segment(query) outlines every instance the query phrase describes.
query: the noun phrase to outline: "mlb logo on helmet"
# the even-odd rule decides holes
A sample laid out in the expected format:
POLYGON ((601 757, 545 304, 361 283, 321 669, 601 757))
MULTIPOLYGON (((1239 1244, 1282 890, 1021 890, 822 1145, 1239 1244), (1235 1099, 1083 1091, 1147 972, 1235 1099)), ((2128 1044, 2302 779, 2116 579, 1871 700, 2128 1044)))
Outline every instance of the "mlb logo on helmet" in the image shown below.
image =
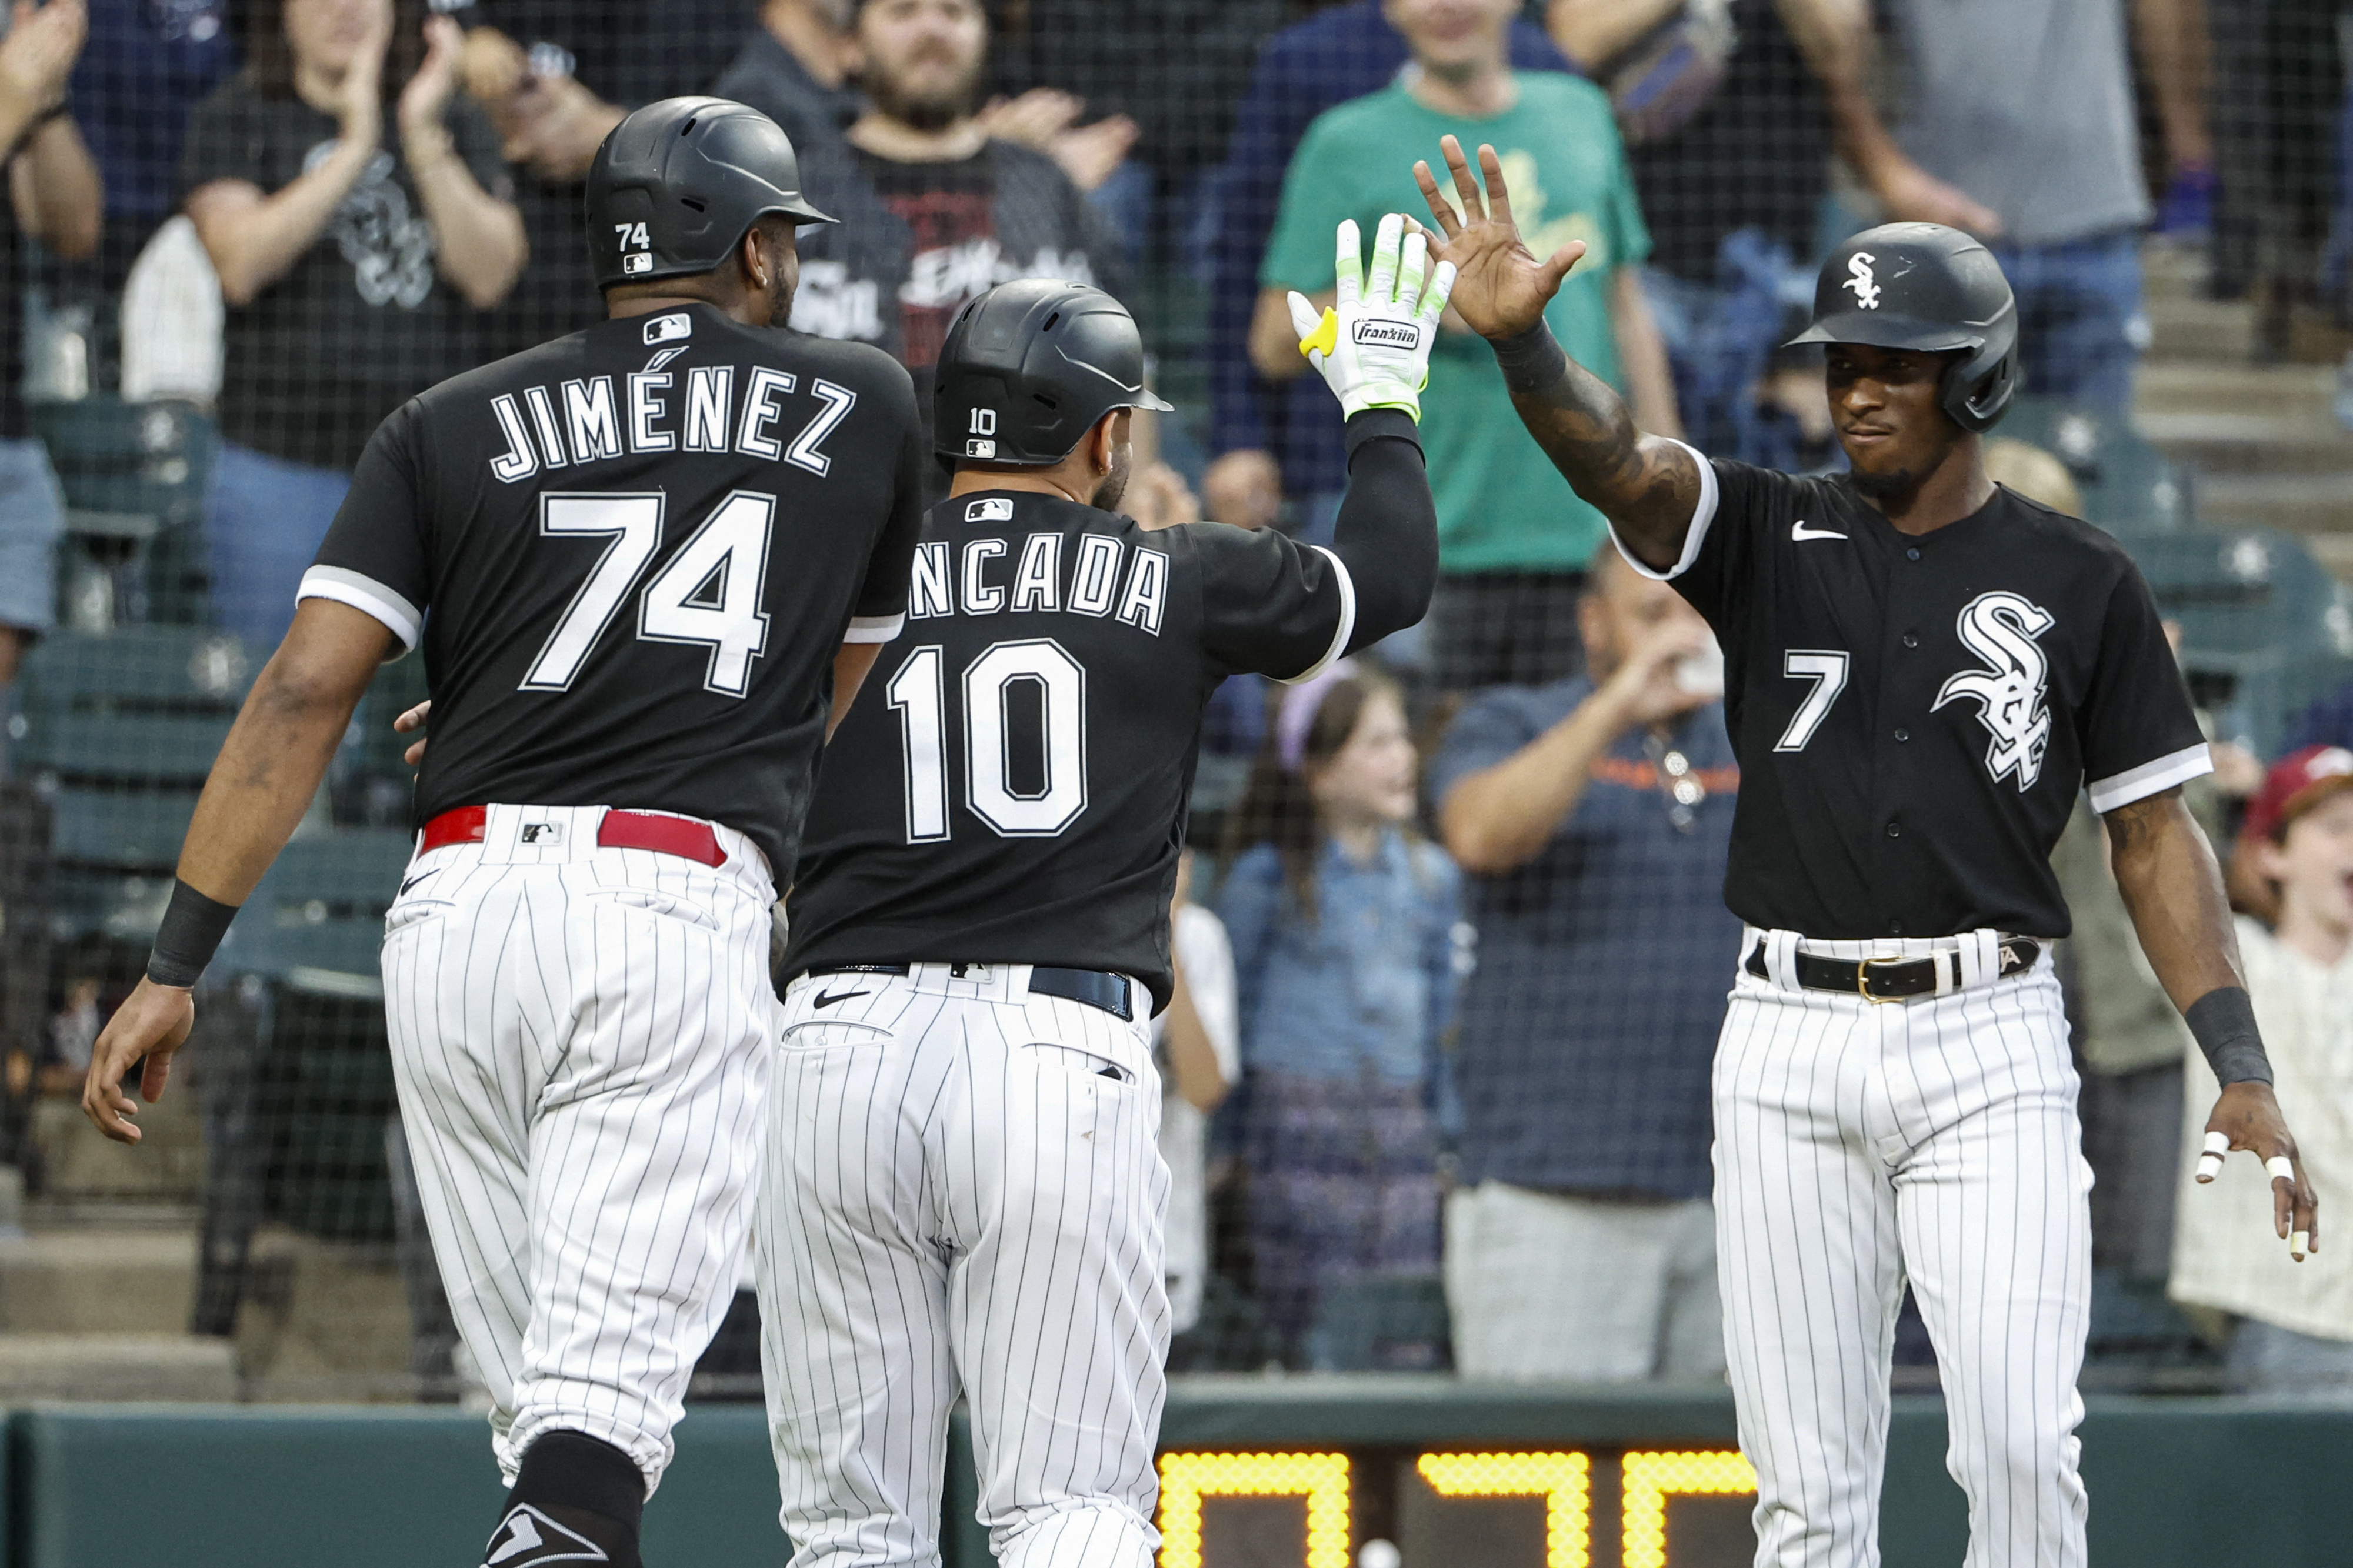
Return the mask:
POLYGON ((621 259, 624 274, 634 274, 650 270, 654 258, 649 254, 641 252, 626 256, 621 259))
POLYGON ((968 522, 1009 521, 1013 514, 1012 503, 1008 500, 992 498, 976 500, 969 504, 965 514, 965 521, 968 522))
POLYGON ((965 456, 968 458, 987 459, 995 458, 997 451, 997 442, 992 439, 967 439, 965 456))
POLYGON ((642 342, 649 346, 691 337, 692 328, 691 318, 682 313, 655 317, 645 324, 642 342))

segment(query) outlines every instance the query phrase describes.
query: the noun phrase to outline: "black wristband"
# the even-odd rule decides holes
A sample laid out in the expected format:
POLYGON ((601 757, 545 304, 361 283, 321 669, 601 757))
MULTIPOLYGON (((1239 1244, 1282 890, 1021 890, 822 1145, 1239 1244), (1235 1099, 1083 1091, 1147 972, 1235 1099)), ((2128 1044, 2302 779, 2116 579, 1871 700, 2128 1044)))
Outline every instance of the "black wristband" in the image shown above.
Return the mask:
POLYGON ((1347 461, 1352 465, 1358 450, 1371 441, 1387 438, 1402 439, 1420 452, 1418 426, 1413 416, 1399 409, 1384 407, 1363 409, 1348 418, 1344 428, 1344 441, 1347 461))
POLYGON ((2213 989, 2185 1011, 2185 1020, 2221 1086, 2245 1081, 2271 1084, 2274 1076, 2261 1038, 2248 991, 2242 987, 2229 986, 2213 989))
POLYGON ((145 973, 156 984, 185 988, 193 987, 216 952, 237 910, 237 906, 219 903, 176 879, 171 899, 154 942, 145 973))
POLYGON ((1515 395, 1543 392, 1556 384, 1567 374, 1570 361, 1546 323, 1541 319, 1526 331, 1507 339, 1489 341, 1510 392, 1515 395))

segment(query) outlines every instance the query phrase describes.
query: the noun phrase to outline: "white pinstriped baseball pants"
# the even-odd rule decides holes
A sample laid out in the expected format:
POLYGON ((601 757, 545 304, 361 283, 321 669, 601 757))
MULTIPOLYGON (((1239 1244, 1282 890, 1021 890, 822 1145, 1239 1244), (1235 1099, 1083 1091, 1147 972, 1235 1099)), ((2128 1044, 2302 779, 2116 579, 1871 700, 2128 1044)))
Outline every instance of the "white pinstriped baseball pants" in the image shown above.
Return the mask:
POLYGON ((1160 1092, 1142 1007, 1131 1023, 1087 1004, 1029 994, 1028 965, 922 965, 906 976, 856 973, 803 977, 787 990, 755 1232, 769 1416, 795 1568, 936 1564, 948 1414, 961 1387, 972 1411, 982 1521, 1008 1568, 1150 1568, 1157 1547, 1154 1458, 1171 1322, 1163 1272, 1168 1173, 1156 1148, 1160 1092))
POLYGON ((772 884, 765 860, 742 834, 713 826, 728 861, 720 868, 651 850, 597 847, 601 807, 490 806, 483 843, 444 847, 417 856, 389 913, 382 962, 397 1090, 428 1227, 458 1328, 492 1394, 493 1451, 511 1486, 522 1451, 546 1430, 579 1430, 628 1452, 653 1489, 672 1455, 671 1435, 693 1367, 731 1302, 744 1249, 776 1007, 767 971, 772 884))
POLYGON ((2078 1472, 2079 1374, 2090 1318, 2090 1169, 2083 1157, 2067 1025, 2049 950, 2030 973, 1977 984, 1998 965, 1995 935, 1805 944, 1808 952, 1836 958, 1917 956, 1958 946, 1964 987, 1946 996, 1887 1005, 1799 988, 1791 970, 1798 937, 1750 930, 1742 954, 1763 940, 1771 980, 1737 973, 1714 1069, 1718 1252, 1729 1360, 1743 1447, 1758 1471, 1758 1568, 1875 1568, 1894 1324, 1907 1278, 1938 1355, 1950 1431, 1947 1466, 1968 1495, 1971 1536, 1965 1568, 2083 1568, 2086 1495, 2078 1472))

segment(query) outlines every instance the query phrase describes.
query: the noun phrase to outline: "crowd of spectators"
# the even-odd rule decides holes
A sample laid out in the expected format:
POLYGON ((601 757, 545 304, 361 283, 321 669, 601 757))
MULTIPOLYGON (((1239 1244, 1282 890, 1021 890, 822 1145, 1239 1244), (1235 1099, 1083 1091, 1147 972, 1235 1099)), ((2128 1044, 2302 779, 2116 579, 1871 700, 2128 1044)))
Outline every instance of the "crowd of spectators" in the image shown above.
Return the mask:
MULTIPOLYGON (((64 501, 23 392, 184 399, 217 429, 200 510, 210 622, 266 650, 375 422, 428 384, 595 320, 580 195, 595 148, 630 105, 703 90, 754 104, 788 131, 813 204, 841 221, 804 232, 794 329, 879 344, 925 382, 955 310, 998 281, 1043 275, 1098 283, 1137 310, 1185 417, 1139 426, 1138 516, 1327 535, 1345 482, 1337 411, 1299 356, 1284 296, 1329 297, 1335 225, 1420 209, 1411 168, 1448 133, 1493 144, 1532 246, 1587 245, 1547 318, 1571 353, 1624 392, 1641 425, 1724 456, 1798 469, 1835 464, 1816 363, 1781 348, 1829 244, 1881 216, 1953 223, 1992 243, 2019 294, 2025 388, 2116 416, 2143 350, 2142 234, 2210 246, 2217 293, 2258 295, 2272 342, 2292 305, 2353 307, 2353 196, 2322 149, 2353 134, 2334 37, 2259 0, 1183 0, 1145 8, 1040 0, 17 0, 0 44, 0 134, 11 181, 0 224, 0 689, 56 616, 64 501)), ((1443 570, 1429 622, 1295 689, 1230 679, 1213 700, 1199 797, 1204 833, 1171 910, 1178 986, 1160 1021, 1172 1297, 1187 1365, 1341 1364, 1335 1306, 1377 1281, 1441 1289, 1451 1323, 1412 1353, 1480 1375, 1639 1380, 1720 1378, 1708 1068, 1739 929, 1719 897, 1738 774, 1724 729, 1721 659, 1695 614, 1609 549, 1603 524, 1523 435, 1491 353, 1449 314, 1423 405, 1443 570)), ((2179 1201, 2204 1069, 2131 938, 2088 807, 2058 852, 2077 931, 2067 951, 2103 1275, 2236 1331, 2227 1364, 2242 1384, 2353 1384, 2353 1270, 2311 1262, 2293 1280, 2179 1201)), ((2315 1179, 2353 1178, 2353 688, 2300 718, 2276 767, 2234 751, 2192 805, 2232 858, 2254 996, 2315 1179)), ((2065 471, 2017 447, 2000 477, 2068 510, 2065 471)), ((98 1000, 77 990, 55 1014, 69 1042, 98 1000)))

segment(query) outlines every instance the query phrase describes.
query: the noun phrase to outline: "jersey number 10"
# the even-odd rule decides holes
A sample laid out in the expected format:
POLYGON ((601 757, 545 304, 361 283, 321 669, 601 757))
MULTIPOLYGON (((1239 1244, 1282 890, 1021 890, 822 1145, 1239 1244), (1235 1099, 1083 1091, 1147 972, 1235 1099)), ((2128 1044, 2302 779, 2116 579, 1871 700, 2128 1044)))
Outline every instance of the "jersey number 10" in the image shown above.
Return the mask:
MULTIPOLYGON (((966 667, 961 677, 966 803, 973 813, 1002 837, 1052 837, 1064 831, 1087 805, 1084 668, 1051 638, 993 643, 966 667), (1008 715, 1011 689, 1019 684, 1035 685, 1042 711, 1042 788, 1017 794, 1012 779, 1012 725, 1008 715)), ((950 838, 946 689, 944 647, 925 644, 912 650, 884 689, 890 705, 900 716, 903 742, 907 840, 911 843, 940 842, 950 838)))

